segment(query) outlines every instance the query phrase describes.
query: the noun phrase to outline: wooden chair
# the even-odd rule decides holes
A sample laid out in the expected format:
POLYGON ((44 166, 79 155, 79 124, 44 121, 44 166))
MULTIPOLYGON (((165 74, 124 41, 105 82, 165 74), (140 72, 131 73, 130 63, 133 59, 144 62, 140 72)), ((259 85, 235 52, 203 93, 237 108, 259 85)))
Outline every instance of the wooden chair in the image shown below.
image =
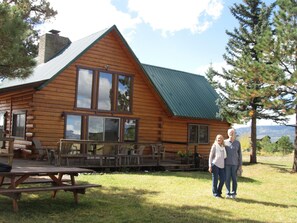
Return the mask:
POLYGON ((39 139, 35 137, 33 137, 32 141, 34 145, 34 150, 33 152, 37 153, 37 159, 40 160, 44 160, 46 158, 48 160, 49 164, 53 164, 52 163, 55 159, 56 149, 42 146, 42 145, 39 139))
MULTIPOLYGON (((79 161, 86 158, 84 154, 81 154, 79 147, 80 146, 71 142, 66 142, 61 144, 61 149, 58 156, 61 159, 65 159, 66 161, 66 165, 69 166, 69 159, 79 159, 79 161)), ((62 160, 59 160, 58 163, 61 164, 62 160)))

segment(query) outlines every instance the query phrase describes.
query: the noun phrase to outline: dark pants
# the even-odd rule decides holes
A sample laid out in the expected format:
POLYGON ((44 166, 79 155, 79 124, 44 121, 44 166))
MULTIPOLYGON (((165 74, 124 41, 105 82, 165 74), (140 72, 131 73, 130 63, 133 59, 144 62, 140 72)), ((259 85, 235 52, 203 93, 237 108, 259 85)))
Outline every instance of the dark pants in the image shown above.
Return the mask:
POLYGON ((225 182, 225 172, 224 168, 220 168, 215 165, 212 165, 212 191, 214 196, 221 196, 222 192, 222 189, 225 182))

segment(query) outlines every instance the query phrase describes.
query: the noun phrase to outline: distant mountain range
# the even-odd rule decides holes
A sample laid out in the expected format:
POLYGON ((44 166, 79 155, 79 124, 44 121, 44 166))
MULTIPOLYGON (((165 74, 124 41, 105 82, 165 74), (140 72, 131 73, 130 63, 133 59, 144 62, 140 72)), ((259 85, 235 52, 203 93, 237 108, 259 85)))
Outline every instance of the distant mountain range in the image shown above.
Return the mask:
MULTIPOLYGON (((260 139, 264 137, 265 136, 270 136, 271 138, 271 142, 275 142, 276 141, 282 136, 289 136, 291 141, 293 142, 295 137, 295 129, 294 127, 286 126, 271 125, 269 126, 257 126, 257 139, 260 139)), ((251 127, 239 127, 241 128, 236 128, 236 132, 238 136, 245 135, 249 135, 250 137, 251 131, 251 127)))

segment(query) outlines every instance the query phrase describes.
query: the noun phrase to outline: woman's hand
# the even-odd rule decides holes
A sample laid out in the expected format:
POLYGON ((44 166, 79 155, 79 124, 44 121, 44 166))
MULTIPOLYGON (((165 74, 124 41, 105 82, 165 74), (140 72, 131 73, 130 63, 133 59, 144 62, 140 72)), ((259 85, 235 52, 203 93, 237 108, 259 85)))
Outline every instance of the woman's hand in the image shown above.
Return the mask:
POLYGON ((212 167, 209 167, 208 171, 211 173, 212 173, 212 167))

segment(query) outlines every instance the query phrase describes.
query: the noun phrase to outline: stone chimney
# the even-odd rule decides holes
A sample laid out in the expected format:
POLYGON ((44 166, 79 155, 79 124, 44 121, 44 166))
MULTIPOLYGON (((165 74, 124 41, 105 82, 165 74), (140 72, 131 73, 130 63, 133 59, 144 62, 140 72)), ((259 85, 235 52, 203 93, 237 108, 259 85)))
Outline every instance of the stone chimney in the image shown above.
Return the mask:
POLYGON ((67 47, 71 42, 69 38, 65 37, 59 36, 59 31, 55 30, 51 30, 47 33, 40 37, 39 47, 38 56, 38 64, 45 63, 50 60, 54 57, 61 51, 67 47))

